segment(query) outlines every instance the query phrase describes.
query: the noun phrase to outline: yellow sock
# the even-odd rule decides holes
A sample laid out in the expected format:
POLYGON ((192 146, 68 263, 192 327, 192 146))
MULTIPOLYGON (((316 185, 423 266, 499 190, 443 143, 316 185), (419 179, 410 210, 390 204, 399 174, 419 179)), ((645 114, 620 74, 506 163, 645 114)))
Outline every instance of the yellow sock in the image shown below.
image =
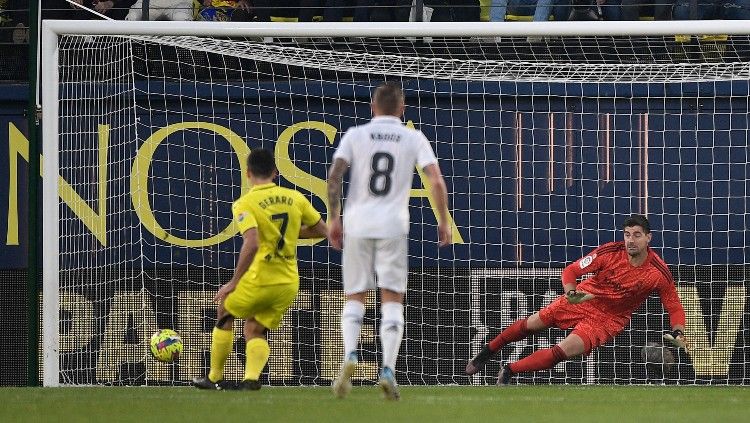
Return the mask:
POLYGON ((258 380, 262 371, 265 366, 270 354, 270 348, 266 339, 262 338, 253 338, 247 342, 246 349, 246 362, 244 380, 258 380))
POLYGON ((217 382, 223 379, 224 365, 232 349, 233 339, 233 330, 226 330, 214 327, 212 335, 210 362, 210 371, 208 377, 213 382, 217 382))

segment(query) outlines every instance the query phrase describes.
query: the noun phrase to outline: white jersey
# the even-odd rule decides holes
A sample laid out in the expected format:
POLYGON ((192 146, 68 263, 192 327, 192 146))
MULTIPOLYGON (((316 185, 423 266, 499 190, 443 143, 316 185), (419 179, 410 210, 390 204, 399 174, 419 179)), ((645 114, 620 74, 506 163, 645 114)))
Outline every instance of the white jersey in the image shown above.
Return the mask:
POLYGON ((333 157, 334 161, 339 158, 345 160, 350 166, 350 177, 343 217, 344 233, 355 237, 380 239, 407 236, 409 229, 409 216, 408 205, 415 167, 422 169, 431 164, 437 163, 436 157, 427 139, 421 131, 405 127, 399 118, 392 116, 377 116, 365 125, 350 128, 344 135, 333 157))

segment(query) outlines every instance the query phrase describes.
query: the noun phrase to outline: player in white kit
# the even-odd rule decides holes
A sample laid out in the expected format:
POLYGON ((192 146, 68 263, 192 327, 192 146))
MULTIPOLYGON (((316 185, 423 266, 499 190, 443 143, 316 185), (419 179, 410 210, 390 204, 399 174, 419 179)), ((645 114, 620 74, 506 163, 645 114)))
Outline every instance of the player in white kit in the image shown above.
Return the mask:
POLYGON ((377 287, 381 290, 381 312, 380 339, 383 353, 379 384, 387 399, 396 400, 399 396, 394 370, 404 328, 403 303, 407 283, 409 215, 408 204, 416 165, 423 170, 429 181, 432 198, 437 206, 439 246, 451 243, 451 230, 448 222, 447 191, 436 157, 428 141, 421 131, 408 128, 401 121, 405 108, 403 91, 396 84, 384 83, 375 90, 371 106, 373 118, 369 123, 348 129, 334 155, 328 178, 329 226, 329 241, 336 250, 343 250, 342 257, 344 290, 347 300, 342 311, 341 325, 344 344, 344 360, 339 374, 332 386, 336 396, 344 398, 352 388, 351 377, 358 361, 357 346, 365 309, 366 292, 377 287), (342 226, 341 203, 343 176, 350 167, 350 178, 342 226))

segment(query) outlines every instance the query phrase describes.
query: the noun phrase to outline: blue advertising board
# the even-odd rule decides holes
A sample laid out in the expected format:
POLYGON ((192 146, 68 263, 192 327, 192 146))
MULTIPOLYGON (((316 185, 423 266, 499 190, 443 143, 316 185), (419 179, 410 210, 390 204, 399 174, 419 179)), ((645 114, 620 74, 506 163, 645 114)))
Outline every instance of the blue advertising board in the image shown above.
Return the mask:
MULTIPOLYGON (((620 222, 629 213, 647 213, 656 232, 653 244, 670 264, 740 264, 746 261, 748 205, 748 81, 712 83, 651 84, 478 83, 449 81, 406 81, 407 105, 405 119, 431 139, 447 182, 456 243, 452 249, 437 251, 434 215, 420 178, 415 178, 411 205, 412 233, 412 266, 429 266, 449 262, 454 266, 561 266, 602 243, 617 239, 620 222)), ((61 183, 63 233, 77 241, 79 252, 108 254, 108 260, 137 260, 145 266, 172 263, 232 267, 238 244, 230 217, 230 203, 242 193, 242 161, 250 148, 274 148, 281 173, 280 183, 306 192, 319 210, 325 211, 324 176, 340 137, 347 128, 370 120, 369 92, 364 85, 329 82, 255 83, 238 86, 216 83, 164 84, 139 83, 127 112, 103 109, 100 113, 80 113, 61 121, 61 183), (102 193, 106 199, 107 217, 99 214, 102 193)), ((4 268, 24 267, 27 140, 21 102, 0 119, 0 141, 9 148, 0 148, 0 184, 8 194, 0 196, 0 232, 7 235, 0 247, 4 268)), ((87 93, 83 87, 72 85, 62 90, 65 101, 87 93)), ((324 245, 299 250, 303 262, 324 245)))

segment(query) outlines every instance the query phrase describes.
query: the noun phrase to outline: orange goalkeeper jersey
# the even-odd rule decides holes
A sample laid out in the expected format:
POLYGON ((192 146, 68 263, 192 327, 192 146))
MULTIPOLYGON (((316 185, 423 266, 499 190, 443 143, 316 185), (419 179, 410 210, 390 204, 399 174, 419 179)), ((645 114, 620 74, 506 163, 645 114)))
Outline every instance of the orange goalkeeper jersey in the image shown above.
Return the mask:
POLYGON ((664 261, 649 247, 646 260, 638 267, 631 266, 624 241, 604 244, 568 266, 563 270, 563 282, 571 282, 587 273, 594 275, 580 283, 576 288, 595 295, 595 298, 585 303, 612 317, 616 321, 625 324, 629 321, 633 311, 640 306, 652 292, 658 292, 662 303, 669 315, 671 325, 685 325, 685 314, 679 299, 673 278, 664 261))

